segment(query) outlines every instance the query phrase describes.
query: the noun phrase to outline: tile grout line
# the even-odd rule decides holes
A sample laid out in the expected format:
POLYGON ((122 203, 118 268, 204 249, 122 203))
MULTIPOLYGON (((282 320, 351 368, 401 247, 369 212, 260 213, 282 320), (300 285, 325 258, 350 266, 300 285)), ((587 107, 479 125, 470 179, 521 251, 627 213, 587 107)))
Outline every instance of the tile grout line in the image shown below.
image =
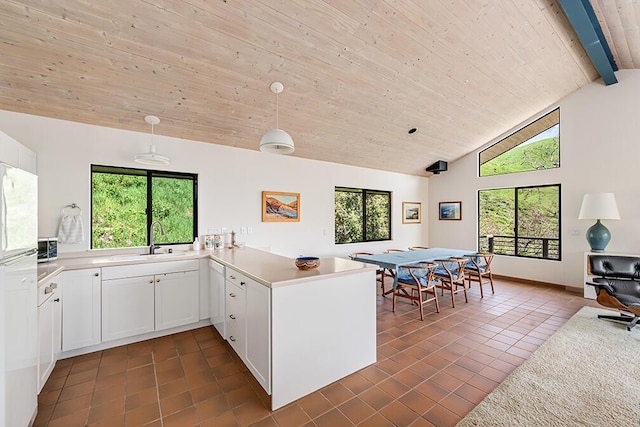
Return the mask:
POLYGON ((153 351, 153 349, 151 352, 152 364, 154 372, 154 376, 156 392, 156 397, 157 399, 159 412, 160 422, 161 427, 165 426, 164 425, 164 421, 162 413, 162 410, 160 402, 159 387, 159 382, 157 374, 157 369, 155 359, 155 355, 153 351))

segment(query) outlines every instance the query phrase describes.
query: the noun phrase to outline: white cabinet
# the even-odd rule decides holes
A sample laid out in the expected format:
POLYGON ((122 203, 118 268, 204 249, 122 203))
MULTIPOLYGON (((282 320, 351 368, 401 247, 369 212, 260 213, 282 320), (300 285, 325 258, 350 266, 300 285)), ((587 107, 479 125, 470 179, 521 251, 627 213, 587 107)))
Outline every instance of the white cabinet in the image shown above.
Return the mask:
POLYGON ((227 339, 238 355, 244 360, 245 351, 245 316, 246 304, 244 287, 227 280, 226 285, 226 327, 227 339))
POLYGON ((209 299, 210 321, 224 339, 227 337, 225 330, 225 267, 221 264, 209 259, 209 299))
POLYGON ((61 326, 60 321, 61 305, 60 292, 57 277, 55 277, 40 285, 38 289, 38 364, 37 368, 38 376, 38 394, 41 390, 51 373, 60 354, 61 348, 61 326))
POLYGON ((102 285, 102 340, 108 341, 199 322, 199 276, 197 259, 171 262, 142 264, 124 266, 104 267, 102 285))
POLYGON ((102 287, 102 340, 107 341, 146 333, 154 330, 154 276, 137 277, 107 280, 103 280, 102 287))
POLYGON ((62 272, 62 308, 63 312, 62 325, 62 351, 68 351, 101 343, 101 291, 100 268, 72 270, 62 272))
POLYGON ((197 322, 199 321, 199 272, 196 270, 162 274, 155 276, 156 285, 155 290, 155 330, 161 330, 197 322))
POLYGON ((246 365, 266 391, 270 393, 271 343, 271 336, 270 289, 250 279, 247 284, 246 292, 246 309, 245 313, 246 325, 246 352, 245 361, 246 365))
POLYGON ((228 267, 226 267, 226 332, 228 341, 264 389, 269 393, 271 389, 271 336, 270 289, 263 285, 228 267))

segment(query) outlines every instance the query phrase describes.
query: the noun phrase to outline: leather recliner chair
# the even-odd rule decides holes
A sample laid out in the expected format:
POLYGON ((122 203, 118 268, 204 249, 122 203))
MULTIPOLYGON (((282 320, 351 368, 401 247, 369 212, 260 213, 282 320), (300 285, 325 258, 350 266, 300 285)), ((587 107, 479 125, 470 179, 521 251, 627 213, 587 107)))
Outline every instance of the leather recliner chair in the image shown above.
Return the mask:
POLYGON ((628 332, 640 321, 640 257, 622 256, 590 255, 589 259, 591 275, 598 276, 586 285, 595 286, 598 303, 606 307, 622 310, 623 314, 619 316, 598 315, 599 318, 628 322, 627 328, 628 332))

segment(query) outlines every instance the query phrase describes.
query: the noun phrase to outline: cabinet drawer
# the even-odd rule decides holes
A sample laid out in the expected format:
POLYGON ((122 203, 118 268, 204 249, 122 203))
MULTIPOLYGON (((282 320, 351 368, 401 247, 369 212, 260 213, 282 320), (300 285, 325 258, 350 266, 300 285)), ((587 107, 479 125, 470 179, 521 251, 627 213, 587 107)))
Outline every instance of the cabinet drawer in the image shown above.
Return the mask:
POLYGON ((244 275, 236 271, 229 268, 227 268, 226 271, 226 280, 240 287, 245 288, 247 283, 250 279, 248 278, 244 275))
POLYGON ((55 278, 51 280, 46 282, 38 287, 38 306, 42 305, 46 301, 52 296, 57 293, 58 284, 55 278))

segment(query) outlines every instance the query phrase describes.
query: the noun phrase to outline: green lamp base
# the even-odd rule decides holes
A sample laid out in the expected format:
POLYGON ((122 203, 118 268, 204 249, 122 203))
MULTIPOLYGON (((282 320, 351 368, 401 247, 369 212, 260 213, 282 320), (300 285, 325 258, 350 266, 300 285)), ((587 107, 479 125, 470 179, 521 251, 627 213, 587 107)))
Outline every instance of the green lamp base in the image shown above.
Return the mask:
POLYGON ((597 219, 597 222, 587 230, 586 237, 589 244, 592 252, 604 252, 605 248, 611 239, 611 235, 608 229, 597 219))

